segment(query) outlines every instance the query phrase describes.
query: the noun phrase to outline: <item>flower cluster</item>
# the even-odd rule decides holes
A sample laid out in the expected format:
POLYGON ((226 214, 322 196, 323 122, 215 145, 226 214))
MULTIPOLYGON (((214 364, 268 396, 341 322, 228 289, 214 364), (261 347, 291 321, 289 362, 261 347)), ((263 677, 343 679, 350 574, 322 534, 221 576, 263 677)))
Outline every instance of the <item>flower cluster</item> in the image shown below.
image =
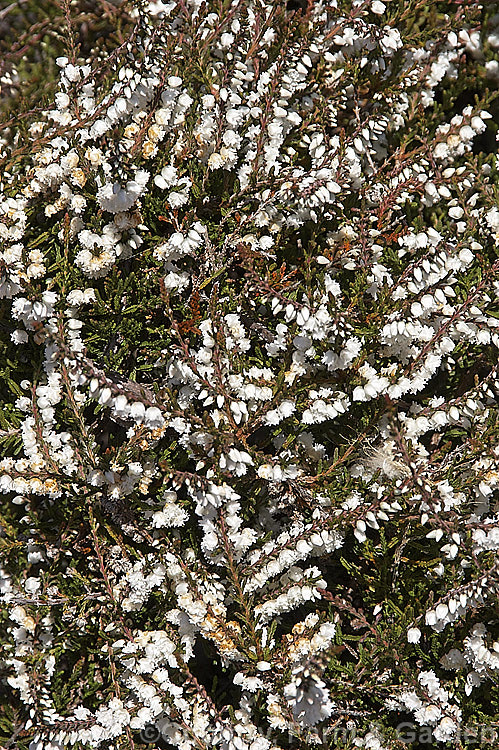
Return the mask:
MULTIPOLYGON (((300 11, 263 0, 171 1, 118 4, 108 11, 116 48, 105 57, 98 44, 82 58, 71 32, 55 63, 58 71, 53 101, 25 114, 0 144, 4 167, 0 191, 0 446, 1 532, 2 665, 14 710, 6 710, 7 742, 24 750, 142 747, 157 740, 181 749, 263 750, 316 746, 348 716, 356 732, 355 747, 395 748, 394 730, 407 713, 432 730, 435 742, 453 742, 468 721, 498 715, 497 595, 499 588, 498 298, 497 102, 486 87, 496 79, 499 17, 478 5, 404 2, 308 2, 300 11)), ((19 68, 0 80, 14 95, 19 68)))

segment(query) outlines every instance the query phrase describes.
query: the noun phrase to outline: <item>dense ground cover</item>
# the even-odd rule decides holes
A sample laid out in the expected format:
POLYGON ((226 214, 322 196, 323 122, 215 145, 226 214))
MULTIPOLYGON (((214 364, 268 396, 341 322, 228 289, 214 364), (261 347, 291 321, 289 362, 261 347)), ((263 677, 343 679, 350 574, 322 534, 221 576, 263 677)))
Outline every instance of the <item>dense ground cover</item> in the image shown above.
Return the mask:
POLYGON ((499 742, 499 559, 497 380, 499 233, 497 157, 499 13, 493 5, 428 1, 266 3, 261 0, 37 3, 26 0, 1 9, 0 341, 1 653, 0 742, 5 749, 52 750, 69 747, 276 750, 280 748, 454 748, 499 742))

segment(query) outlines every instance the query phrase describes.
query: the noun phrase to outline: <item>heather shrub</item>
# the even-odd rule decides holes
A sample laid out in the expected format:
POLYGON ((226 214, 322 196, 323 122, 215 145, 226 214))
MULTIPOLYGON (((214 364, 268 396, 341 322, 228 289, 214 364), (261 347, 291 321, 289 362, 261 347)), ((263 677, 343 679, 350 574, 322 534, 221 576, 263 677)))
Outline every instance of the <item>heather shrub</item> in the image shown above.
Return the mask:
POLYGON ((1 656, 0 741, 4 747, 25 750, 152 748, 209 749, 464 747, 471 742, 495 744, 499 735, 499 559, 497 364, 499 214, 496 152, 499 15, 489 4, 384 0, 272 4, 261 0, 30 4, 2 14, 7 49, 2 68, 0 236, 1 656))

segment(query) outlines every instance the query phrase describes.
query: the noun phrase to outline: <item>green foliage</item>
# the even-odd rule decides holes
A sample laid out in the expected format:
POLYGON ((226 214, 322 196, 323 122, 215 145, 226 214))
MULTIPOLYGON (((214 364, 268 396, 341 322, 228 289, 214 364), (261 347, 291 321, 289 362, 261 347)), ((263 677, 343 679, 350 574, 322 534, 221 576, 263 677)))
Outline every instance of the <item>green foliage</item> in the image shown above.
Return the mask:
MULTIPOLYGON (((210 168, 197 129, 202 97, 230 84, 234 69, 229 48, 213 46, 230 27, 234 4, 210 2, 193 15, 190 4, 177 3, 188 45, 174 28, 157 47, 169 76, 180 76, 193 104, 182 122, 182 132, 146 159, 147 126, 134 135, 134 147, 118 151, 127 130, 120 121, 101 140, 124 182, 139 168, 157 175, 175 161, 179 177, 191 180, 190 201, 171 210, 167 193, 151 180, 134 215, 126 213, 143 242, 119 255, 107 274, 88 275, 76 261, 82 245, 68 208, 45 210, 60 195, 50 188, 28 205, 20 268, 30 265, 29 253, 42 247, 47 260, 46 274, 23 279, 23 293, 29 302, 54 289, 58 295, 50 325, 29 328, 28 343, 16 346, 10 298, 0 299, 0 450, 4 460, 21 460, 26 414, 33 412, 33 431, 45 462, 42 468, 10 468, 12 475, 53 483, 53 492, 26 491, 26 504, 7 493, 0 518, 2 564, 20 591, 30 577, 40 580, 40 589, 18 601, 41 622, 50 615, 54 646, 21 656, 37 681, 49 656, 56 660, 50 687, 54 710, 66 717, 67 707, 82 706, 94 712, 130 691, 131 668, 115 643, 158 631, 174 638, 179 682, 189 701, 211 706, 212 717, 237 725, 240 696, 230 644, 240 653, 246 674, 264 680, 269 660, 274 687, 282 692, 295 679, 288 654, 306 630, 309 611, 337 627, 330 647, 307 660, 306 669, 326 676, 333 704, 322 746, 355 748, 348 721, 363 738, 376 717, 389 750, 402 747, 396 728, 406 714, 386 703, 405 690, 421 690, 417 675, 431 669, 460 695, 465 726, 492 725, 499 713, 499 694, 495 681, 485 681, 468 694, 464 672, 445 673, 441 659, 467 637, 478 620, 474 608, 439 633, 427 627, 419 642, 408 642, 408 628, 424 628, 424 613, 497 568, 496 549, 470 553, 463 566, 428 532, 444 529, 448 543, 458 531, 466 551, 474 549, 471 528, 481 480, 492 484, 498 416, 482 384, 493 383, 498 354, 492 341, 463 336, 426 384, 393 398, 385 390, 368 399, 351 397, 366 381, 363 368, 375 365, 391 383, 414 372, 457 319, 470 320, 472 306, 481 304, 487 327, 499 314, 493 293, 498 249, 483 216, 498 200, 496 143, 498 100, 487 66, 497 53, 484 31, 480 55, 467 50, 426 107, 421 100, 422 75, 409 92, 398 126, 387 131, 385 159, 373 150, 363 161, 367 180, 293 223, 302 194, 298 177, 315 169, 309 138, 320 132, 329 146, 337 136, 336 159, 344 166, 350 142, 397 99, 401 79, 412 71, 405 54, 409 48, 428 51, 429 66, 456 27, 488 29, 495 10, 487 5, 392 0, 373 36, 398 28, 403 44, 383 69, 377 44, 360 56, 319 57, 305 85, 289 101, 300 109, 303 122, 283 139, 290 197, 278 192, 284 177, 259 165, 275 95, 271 83, 266 110, 258 115, 254 164, 245 186, 236 168, 210 168), (393 297, 398 282, 433 258, 429 249, 402 249, 404 238, 430 229, 454 241, 458 251, 484 235, 472 262, 451 281, 457 313, 446 316, 416 352, 401 354, 380 343, 380 331, 390 322, 412 320, 411 307, 426 291, 393 297), (268 619, 265 637, 253 609, 278 597, 281 571, 253 591, 247 584, 273 557, 278 532, 296 522, 301 530, 279 545, 286 551, 314 525, 343 534, 342 550, 310 557, 313 598, 268 619), (196 513, 211 484, 224 487, 232 483, 241 501, 240 522, 255 532, 254 558, 239 557, 227 530, 225 505, 216 506, 209 520, 226 544, 214 562, 196 513), (464 168, 458 179, 444 178, 430 158, 441 127, 468 107, 491 112, 491 121, 469 151, 454 157, 464 168), (64 434, 75 456, 75 473, 61 469, 37 406, 37 387, 45 388, 47 369, 45 343, 55 343, 63 396, 50 426, 64 434), (227 404, 238 401, 221 372, 244 379, 250 367, 273 367, 271 380, 258 379, 272 394, 241 422, 227 404), (179 292, 164 285, 172 264, 159 258, 157 248, 198 221, 206 229, 206 243, 179 258, 179 270, 189 277, 179 292), (417 163, 434 170, 464 213, 465 229, 458 232, 446 203, 428 201, 414 175, 394 186, 403 169, 417 163), (312 354, 297 356, 296 339, 304 336, 295 312, 318 308, 330 275, 342 294, 325 293, 324 309, 336 329, 311 339, 312 354), (196 633, 193 665, 182 662, 191 631, 179 621, 178 598, 188 592, 210 602, 206 629, 196 633), (170 424, 156 431, 113 412, 102 391, 169 412, 170 424), (78 310, 84 369, 74 375, 66 328, 69 293, 93 288, 93 303, 78 310), (349 408, 332 418, 306 422, 302 417, 320 388, 349 394, 349 408), (205 397, 173 370, 181 363, 199 372, 206 320, 212 324, 214 373, 204 376, 205 397), (137 607, 125 599, 124 573, 137 565, 164 578, 137 607), (404 420, 457 404, 459 417, 412 438, 404 420), (190 516, 179 528, 151 524, 174 488, 176 508, 190 516), (325 357, 356 336, 360 347, 348 366, 327 369, 325 357), (237 315, 248 336, 248 348, 227 344, 226 314, 237 315), (261 466, 294 466, 299 461, 299 477, 264 482, 261 466), (225 469, 223 462, 235 446, 252 460, 251 472, 225 469), (281 225, 272 231, 258 215, 267 189, 281 225), (136 464, 142 476, 126 494, 113 489, 136 464), (268 354, 288 308, 286 343, 275 357, 268 354), (446 481, 463 504, 436 506, 446 481), (276 423, 265 416, 291 399, 294 410, 276 423), (220 14, 203 38, 197 31, 208 9, 220 14), (484 401, 483 410, 463 416, 467 398, 484 401), (173 557, 185 577, 177 591, 170 568, 173 557), (252 239, 270 232, 274 244, 254 249, 252 239), (228 587, 222 610, 210 586, 228 587), (390 433, 394 444, 380 459, 379 452, 390 433), (472 211, 474 193, 480 193, 480 216, 472 211), (359 526, 368 512, 376 519, 368 529, 359 526), (386 272, 378 284, 373 269, 378 263, 386 272), (173 427, 174 419, 187 421, 190 430, 173 427), (38 549, 46 551, 43 567, 33 554, 38 549), (305 451, 303 436, 321 449, 305 451), (292 367, 306 361, 303 373, 293 375, 292 367), (373 185, 385 192, 379 200, 370 192, 373 185)), ((34 160, 55 134, 44 130, 34 143, 32 127, 52 104, 59 80, 58 57, 92 63, 104 108, 118 69, 147 60, 147 52, 134 35, 146 15, 141 3, 25 1, 0 10, 4 196, 15 199, 33 180, 34 160)), ((276 4, 260 24, 277 32, 260 61, 278 81, 288 56, 310 43, 311 2, 300 15, 276 4)), ((0 673, 0 745, 27 750, 46 718, 39 706, 27 725, 27 705, 12 688, 11 665, 0 673)), ((287 707, 288 734, 272 721, 266 689, 246 690, 253 722, 281 748, 311 748, 316 742, 287 707)), ((83 138, 74 148, 85 169, 83 227, 100 236, 110 218, 96 196, 107 175, 89 170, 83 138)), ((5 660, 12 660, 14 622, 7 611, 0 615, 0 642, 8 644, 5 660)), ((376 22, 376 13, 341 0, 337 4, 355 30, 357 12, 376 22)), ((142 735, 127 731, 111 747, 147 747, 142 735)), ((479 622, 497 625, 497 606, 480 601, 479 622)), ((171 693, 163 688, 164 703, 194 743, 171 693)), ((160 92, 144 105, 142 120, 148 127, 160 105, 160 92)), ((84 125, 74 122, 56 132, 70 138, 84 125)), ((230 49, 244 43, 248 29, 242 22, 230 49)), ((255 124, 249 120, 238 132, 245 138, 255 124)))

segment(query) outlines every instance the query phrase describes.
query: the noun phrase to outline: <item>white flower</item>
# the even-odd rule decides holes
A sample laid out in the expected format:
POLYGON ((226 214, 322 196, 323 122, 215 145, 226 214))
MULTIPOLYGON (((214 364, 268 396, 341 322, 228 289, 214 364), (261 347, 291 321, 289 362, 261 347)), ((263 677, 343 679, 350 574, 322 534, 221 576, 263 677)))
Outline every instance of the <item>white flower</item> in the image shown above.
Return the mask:
POLYGON ((10 337, 14 344, 20 344, 28 342, 28 336, 27 332, 21 329, 17 329, 12 332, 10 337))
POLYGON ((172 261, 180 258, 187 254, 191 254, 199 247, 203 244, 206 233, 206 228, 199 222, 195 222, 186 234, 179 232, 175 232, 169 237, 168 241, 158 246, 154 249, 154 256, 159 260, 172 261))
POLYGON ((303 727, 311 727, 330 716, 333 709, 333 704, 330 699, 329 692, 324 682, 315 675, 309 675, 308 671, 304 671, 302 676, 297 675, 291 683, 287 684, 284 688, 284 694, 291 708, 296 721, 303 727))
POLYGON ((440 719, 442 715, 442 711, 440 707, 431 703, 430 705, 423 706, 415 711, 414 715, 418 723, 422 725, 427 725, 425 724, 434 725, 440 719))
POLYGON ((172 502, 170 502, 165 504, 162 510, 154 513, 152 517, 152 523, 156 528, 165 527, 182 527, 188 519, 188 514, 184 509, 172 502))
POLYGON ((163 416, 160 409, 156 407, 148 407, 145 412, 144 418, 144 422, 146 426, 152 429, 156 428, 163 427, 165 423, 163 416))
POLYGON ((221 469, 226 469, 231 472, 234 472, 236 476, 242 476, 247 473, 248 466, 253 464, 253 461, 250 455, 245 451, 240 451, 234 448, 231 448, 227 456, 222 454, 220 458, 219 463, 221 469))
POLYGON ((441 665, 446 669, 451 669, 456 670, 464 668, 466 665, 466 661, 462 652, 454 648, 442 657, 440 661, 441 665))
POLYGON ((455 736, 458 729, 458 724, 449 717, 445 715, 440 721, 438 725, 434 728, 433 735, 436 740, 440 742, 448 742, 454 739, 455 736))
POLYGON ((415 643, 419 643, 421 636, 421 632, 418 627, 413 627, 408 629, 407 634, 407 639, 408 643, 414 644, 415 643))
POLYGON ((177 169, 172 166, 167 166, 162 169, 160 174, 154 177, 154 183, 161 189, 166 189, 176 184, 177 180, 177 169))
POLYGON ((411 691, 402 693, 400 697, 402 704, 408 709, 412 711, 421 708, 422 702, 418 695, 415 692, 411 691))
POLYGON ((209 157, 208 162, 208 167, 212 170, 220 169, 226 164, 226 160, 221 154, 217 152, 213 152, 209 157))
POLYGON ((119 183, 107 183, 98 189, 96 196, 99 206, 103 209, 112 213, 126 212, 132 207, 145 191, 150 175, 144 170, 137 170, 134 179, 129 181, 123 186, 119 183))
POLYGON ((170 76, 167 81, 169 87, 174 88, 172 89, 179 88, 182 84, 182 80, 183 79, 178 76, 170 76))
POLYGON ((264 685, 261 679, 255 676, 245 676, 243 672, 238 672, 234 677, 233 681, 235 685, 241 686, 243 690, 247 690, 253 693, 263 688, 264 685))

